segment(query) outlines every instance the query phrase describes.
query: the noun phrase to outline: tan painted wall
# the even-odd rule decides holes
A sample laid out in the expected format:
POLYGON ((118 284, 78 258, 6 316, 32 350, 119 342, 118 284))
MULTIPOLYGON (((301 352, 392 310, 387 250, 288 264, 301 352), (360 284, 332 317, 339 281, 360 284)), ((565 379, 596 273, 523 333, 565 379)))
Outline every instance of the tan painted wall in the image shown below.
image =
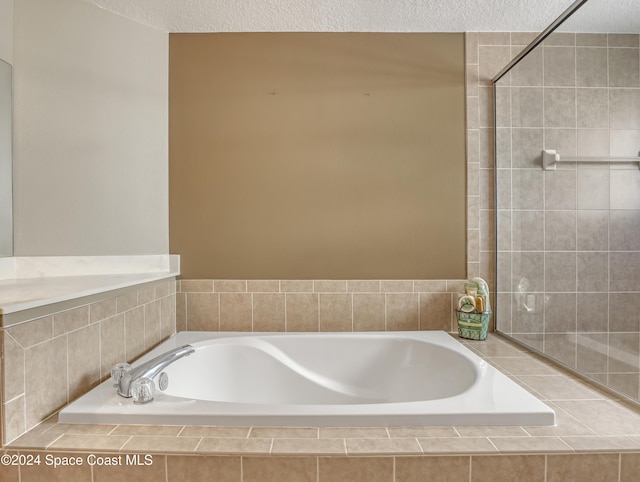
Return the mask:
POLYGON ((247 33, 239 34, 170 34, 170 251, 181 255, 183 278, 272 279, 452 279, 466 277, 465 226, 464 39, 462 34, 247 33))

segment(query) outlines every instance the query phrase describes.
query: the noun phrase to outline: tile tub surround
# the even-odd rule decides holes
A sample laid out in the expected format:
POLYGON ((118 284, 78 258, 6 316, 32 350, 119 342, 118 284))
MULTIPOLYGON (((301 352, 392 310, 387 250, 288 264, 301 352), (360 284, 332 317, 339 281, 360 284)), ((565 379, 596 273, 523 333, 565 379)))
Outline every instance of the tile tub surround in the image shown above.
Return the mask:
POLYGON ((111 367, 117 362, 133 360, 160 342, 175 333, 175 280, 157 281, 102 294, 100 299, 64 310, 57 309, 51 305, 49 314, 21 323, 3 328, 1 332, 3 355, 2 417, 3 442, 10 441, 39 424, 58 409, 110 376, 111 367))
POLYGON ((457 324, 454 312, 458 294, 464 291, 465 280, 182 280, 177 282, 176 313, 177 331, 236 331, 277 332, 434 330, 457 331, 457 324))
MULTIPOLYGON (((60 424, 52 417, 6 447, 10 454, 72 455, 86 457, 90 454, 110 455, 149 454, 155 459, 152 466, 125 469, 175 480, 188 472, 188 480, 204 480, 214 474, 224 480, 244 481, 263 480, 355 480, 378 480, 391 482, 429 480, 488 481, 523 480, 635 481, 640 465, 640 412, 635 405, 628 404, 573 376, 558 366, 497 335, 491 335, 486 342, 462 341, 475 352, 554 407, 558 415, 558 424, 553 427, 365 427, 361 428, 303 427, 225 427, 76 425, 60 424)), ((88 466, 85 462, 77 480, 91 480, 99 475, 117 477, 123 468, 88 466)), ((22 476, 47 471, 46 467, 2 467, 5 474, 21 472, 22 476)))

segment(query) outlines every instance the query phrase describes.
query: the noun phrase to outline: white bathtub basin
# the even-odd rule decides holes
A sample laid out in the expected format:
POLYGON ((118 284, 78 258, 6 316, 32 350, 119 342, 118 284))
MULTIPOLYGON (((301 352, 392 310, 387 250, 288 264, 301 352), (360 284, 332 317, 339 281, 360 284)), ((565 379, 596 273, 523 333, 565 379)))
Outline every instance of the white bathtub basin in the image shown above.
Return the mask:
POLYGON ((78 423, 213 425, 383 426, 406 425, 554 425, 555 413, 539 400, 474 354, 445 332, 309 333, 264 334, 244 333, 181 332, 138 361, 142 362, 187 342, 197 351, 165 368, 170 382, 165 392, 158 391, 153 402, 141 406, 117 395, 111 379, 60 411, 59 422, 78 423))

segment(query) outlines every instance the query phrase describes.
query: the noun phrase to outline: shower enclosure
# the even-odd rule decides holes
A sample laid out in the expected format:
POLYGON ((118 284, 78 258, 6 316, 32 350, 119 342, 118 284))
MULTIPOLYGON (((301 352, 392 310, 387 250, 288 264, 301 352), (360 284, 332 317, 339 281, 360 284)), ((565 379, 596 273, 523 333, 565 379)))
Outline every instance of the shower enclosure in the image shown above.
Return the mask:
POLYGON ((631 398, 640 399, 640 86, 640 28, 633 24, 640 15, 622 11, 624 5, 604 0, 576 1, 569 10, 494 79, 496 190, 496 330, 631 398))

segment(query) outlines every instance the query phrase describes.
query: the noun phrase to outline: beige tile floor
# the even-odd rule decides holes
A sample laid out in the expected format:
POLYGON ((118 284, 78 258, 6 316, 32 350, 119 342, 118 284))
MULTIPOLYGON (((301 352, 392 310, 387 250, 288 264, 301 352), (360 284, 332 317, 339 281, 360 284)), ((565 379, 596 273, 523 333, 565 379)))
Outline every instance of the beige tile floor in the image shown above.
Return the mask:
POLYGON ((226 455, 385 455, 500 454, 624 452, 640 452, 640 411, 637 405, 621 399, 583 380, 542 358, 497 335, 490 335, 487 341, 480 342, 462 341, 474 351, 554 408, 557 418, 556 426, 545 427, 509 426, 381 427, 220 427, 121 425, 75 425, 58 423, 55 416, 10 444, 7 448, 45 449, 58 451, 75 450, 226 455))

